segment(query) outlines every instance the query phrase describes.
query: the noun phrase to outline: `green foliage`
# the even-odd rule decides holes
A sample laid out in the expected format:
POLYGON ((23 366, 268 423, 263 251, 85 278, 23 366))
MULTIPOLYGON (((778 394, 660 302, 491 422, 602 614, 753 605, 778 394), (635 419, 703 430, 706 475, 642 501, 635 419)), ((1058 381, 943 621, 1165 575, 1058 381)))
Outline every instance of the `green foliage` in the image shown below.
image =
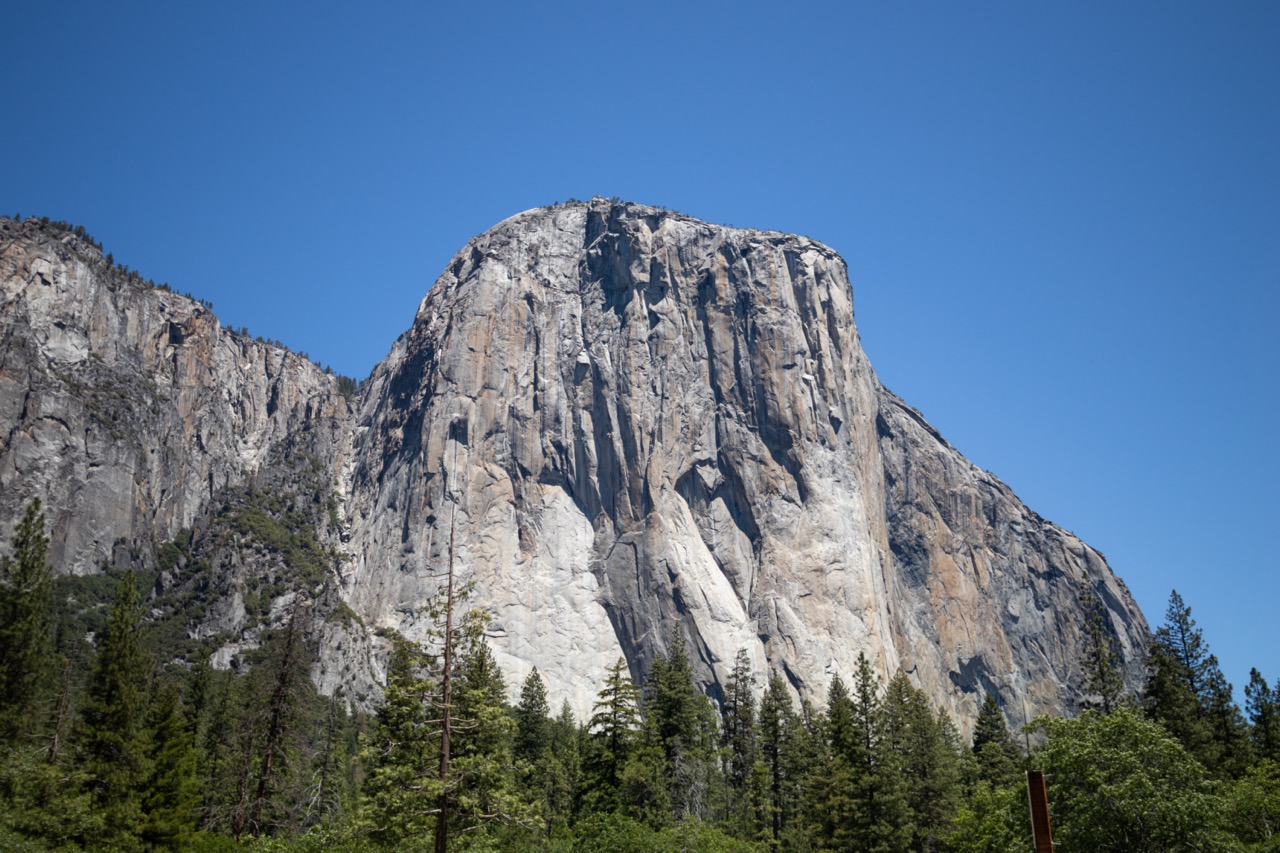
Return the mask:
POLYGON ((639 700, 641 691, 630 679, 625 659, 621 658, 607 671, 605 681, 598 695, 589 724, 591 735, 584 769, 590 781, 584 796, 594 810, 604 811, 619 807, 617 793, 621 784, 622 772, 633 750, 640 721, 639 700))
POLYGON ((199 801, 196 776, 196 756, 191 736, 181 712, 178 696, 172 686, 164 686, 151 704, 147 726, 148 742, 146 746, 148 775, 140 790, 145 818, 140 834, 151 849, 184 850, 190 845, 196 828, 196 807, 199 801))
POLYGON ((1201 766, 1163 728, 1124 706, 1106 717, 1087 711, 1074 720, 1040 718, 1034 725, 1048 737, 1038 757, 1049 780, 1049 797, 1054 820, 1055 839, 1066 849, 1105 851, 1166 850, 1221 850, 1228 842, 1219 829, 1222 807, 1201 766))
POLYGON ((143 817, 136 793, 146 773, 142 725, 145 712, 149 665, 140 643, 142 611, 141 601, 134 574, 127 571, 119 582, 116 599, 97 654, 88 690, 81 708, 81 722, 76 739, 82 767, 86 772, 95 807, 103 817, 103 844, 135 848, 143 817))
POLYGON ((13 554, 0 557, 0 746, 15 742, 30 726, 52 668, 50 622, 51 600, 51 575, 46 556, 48 542, 40 500, 36 499, 30 503, 15 530, 12 543, 13 554))
POLYGON ((1124 690, 1124 682, 1115 635, 1109 628, 1106 610, 1101 601, 1088 586, 1087 577, 1082 583, 1080 602, 1086 625, 1086 649, 1084 661, 1084 691, 1087 697, 1083 706, 1097 710, 1104 714, 1110 714, 1118 705, 1124 690))
POLYGON ((1228 785, 1224 793, 1224 825, 1246 850, 1269 851, 1280 850, 1280 766, 1269 760, 1263 760, 1246 772, 1242 778, 1228 785))
POLYGON ((748 833, 753 823, 754 799, 750 788, 759 753, 758 744, 758 723, 756 717, 754 693, 755 679, 747 649, 740 649, 736 655, 733 669, 726 687, 722 719, 721 743, 727 798, 726 809, 730 822, 742 833, 748 833))
MULTIPOLYGON (((642 707, 644 755, 635 771, 630 774, 633 782, 652 778, 651 773, 657 771, 666 781, 671 820, 679 820, 688 817, 703 819, 706 815, 716 762, 715 758, 717 742, 715 713, 708 699, 696 689, 682 634, 677 626, 669 636, 667 653, 656 658, 652 664, 646 683, 642 707), (652 765, 655 760, 660 761, 660 769, 652 765)), ((633 787, 634 792, 643 792, 643 802, 634 803, 652 816, 656 801, 654 793, 647 788, 633 787)))
POLYGON ((885 736, 891 753, 896 757, 903 780, 912 850, 935 850, 948 833, 959 801, 961 774, 959 744, 947 735, 954 729, 944 711, 934 712, 926 694, 913 686, 905 673, 900 669, 890 682, 884 701, 885 736))
POLYGON ((1250 683, 1245 687, 1246 703, 1246 711, 1251 725, 1250 736, 1256 754, 1261 758, 1276 763, 1280 763, 1280 682, 1272 689, 1257 669, 1253 667, 1250 674, 1250 683))
POLYGON ((795 709, 785 683, 775 669, 770 674, 768 684, 760 702, 758 725, 761 761, 766 791, 764 824, 761 828, 773 842, 777 843, 794 817, 799 804, 801 785, 807 763, 804 748, 809 740, 795 709))
POLYGON ((1185 748, 1212 773, 1221 776, 1236 776, 1250 763, 1249 746, 1244 721, 1232 698, 1232 687, 1223 677, 1216 657, 1210 653, 1202 635, 1181 596, 1174 590, 1171 594, 1165 622, 1156 632, 1149 654, 1149 673, 1144 698, 1144 706, 1149 717, 1159 722, 1182 743, 1185 748))
POLYGON ((1025 785, 1009 784, 994 786, 988 781, 979 781, 960 804, 953 822, 953 829, 945 847, 958 853, 1024 853, 1032 848, 1031 830, 1028 817, 1028 803, 1025 785))
POLYGON ((978 778, 997 788, 1014 782, 1020 777, 1019 770, 1021 756, 1005 721, 1004 716, 994 695, 986 694, 976 722, 972 746, 974 768, 978 778))

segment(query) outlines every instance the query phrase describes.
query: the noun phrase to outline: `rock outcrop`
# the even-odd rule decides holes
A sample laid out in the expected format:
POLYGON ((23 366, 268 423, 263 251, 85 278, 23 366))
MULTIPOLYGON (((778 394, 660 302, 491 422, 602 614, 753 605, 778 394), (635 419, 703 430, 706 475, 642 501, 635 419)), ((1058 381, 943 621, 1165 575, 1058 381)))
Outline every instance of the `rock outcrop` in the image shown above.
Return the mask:
MULTIPOLYGON (((333 594, 342 596, 347 629, 326 632, 317 680, 330 691, 342 681, 368 684, 378 661, 355 646, 382 628, 425 639, 450 556, 475 605, 491 613, 489 639, 513 686, 536 664, 554 693, 586 715, 607 667, 622 655, 639 678, 677 625, 687 636, 703 686, 717 694, 739 649, 747 649, 759 673, 776 667, 799 694, 820 703, 832 674, 851 675, 862 652, 886 678, 899 667, 962 720, 973 718, 986 690, 999 694, 1011 719, 1079 704, 1084 643, 1083 591, 1100 599, 1132 685, 1139 680, 1147 625, 1126 589, 1096 551, 1026 508, 1005 485, 964 459, 916 412, 880 385, 859 344, 846 265, 832 249, 800 236, 719 227, 655 208, 596 200, 517 214, 467 243, 428 293, 410 327, 348 405, 332 378, 298 355, 224 330, 206 307, 115 271, 83 240, 26 223, 0 222, 0 518, 16 519, 29 496, 44 496, 54 518, 52 555, 61 570, 87 572, 106 562, 148 561, 158 543, 205 517, 235 533, 236 507, 254 504, 253 483, 293 483, 290 501, 331 489, 343 502, 314 517, 334 558, 333 594), (305 483, 289 472, 315 458, 305 483)), ((207 563, 252 576, 252 554, 242 549, 207 563)))
POLYGON ((42 497, 52 531, 50 559, 60 572, 85 573, 146 558, 155 545, 191 525, 220 491, 251 478, 266 461, 271 448, 286 437, 315 430, 332 449, 329 459, 340 453, 349 409, 335 378, 297 354, 226 329, 203 303, 149 284, 106 262, 97 248, 74 234, 30 220, 20 224, 4 219, 0 227, 0 518, 17 519, 30 497, 42 497))
POLYGON ((973 718, 986 690, 1025 700, 1031 713, 1077 703, 1083 642, 1081 592, 1086 583, 1102 599, 1132 681, 1138 678, 1146 625, 1135 603, 1096 551, 1028 510, 1003 484, 966 461, 917 414, 879 384, 858 342, 846 265, 829 247, 799 236, 718 227, 658 209, 599 201, 520 213, 468 243, 423 300, 413 325, 364 386, 348 483, 352 554, 344 584, 349 603, 370 622, 418 636, 452 549, 461 576, 475 584, 475 602, 493 614, 491 642, 516 683, 534 665, 584 713, 608 664, 624 655, 639 677, 675 623, 688 635, 704 683, 715 693, 741 647, 748 650, 759 672, 775 666, 800 694, 820 702, 832 674, 850 675, 863 651, 886 677, 900 666, 962 719, 973 718))

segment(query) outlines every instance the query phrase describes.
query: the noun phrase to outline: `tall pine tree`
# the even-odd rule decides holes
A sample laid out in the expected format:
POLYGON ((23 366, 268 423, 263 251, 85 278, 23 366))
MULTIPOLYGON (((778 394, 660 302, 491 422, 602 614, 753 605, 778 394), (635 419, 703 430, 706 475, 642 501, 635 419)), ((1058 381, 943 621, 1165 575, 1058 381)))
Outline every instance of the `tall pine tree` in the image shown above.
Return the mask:
POLYGON ((29 505, 14 532, 12 544, 13 554, 0 557, 0 747, 13 743, 29 729, 40 701, 42 683, 52 667, 50 635, 51 575, 46 556, 48 541, 44 531, 45 521, 38 498, 29 505))
POLYGON ((137 846, 143 818, 138 793, 147 772, 145 745, 142 737, 150 663, 141 643, 142 606, 134 573, 128 570, 120 580, 108 622, 98 649, 88 689, 81 708, 78 749, 97 808, 104 821, 104 837, 95 843, 129 849, 137 846))
POLYGON ((1219 776, 1238 775, 1248 763, 1248 742, 1242 716, 1232 697, 1232 688, 1222 675, 1216 656, 1212 655, 1181 596, 1174 590, 1171 594, 1164 624, 1156 631, 1149 654, 1149 669, 1144 701, 1148 716, 1161 723, 1212 773, 1219 776))

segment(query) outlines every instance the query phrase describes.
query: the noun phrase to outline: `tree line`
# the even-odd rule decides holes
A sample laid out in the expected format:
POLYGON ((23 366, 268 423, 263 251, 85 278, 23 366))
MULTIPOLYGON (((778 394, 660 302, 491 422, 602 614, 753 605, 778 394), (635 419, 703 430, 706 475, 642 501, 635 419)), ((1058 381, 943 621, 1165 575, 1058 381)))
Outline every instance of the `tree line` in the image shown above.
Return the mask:
POLYGON ((900 670, 885 684, 862 655, 854 672, 832 677, 822 707, 799 701, 781 674, 756 672, 745 649, 737 654, 717 706, 697 686, 683 635, 676 629, 638 682, 622 659, 609 669, 587 720, 547 703, 554 690, 535 668, 522 682, 515 703, 485 637, 486 615, 441 601, 424 642, 393 636, 384 701, 371 715, 350 711, 344 695, 319 696, 308 675, 315 655, 310 604, 297 594, 284 624, 263 634, 252 665, 239 673, 177 658, 159 639, 136 575, 124 572, 93 623, 65 619, 47 559, 44 515, 34 501, 14 531, 8 554, 0 558, 0 846, 13 851, 148 850, 791 851, 1022 851, 1031 846, 1023 770, 1046 770, 1056 838, 1063 850, 1276 850, 1280 839, 1280 691, 1254 669, 1242 712, 1184 601, 1174 592, 1163 624, 1152 637, 1147 682, 1141 696, 1125 695, 1112 635, 1097 601, 1086 594, 1088 650, 1083 666, 1086 707, 1074 718, 1040 718, 1015 738, 994 695, 986 695, 971 738, 964 738, 954 720, 900 670))

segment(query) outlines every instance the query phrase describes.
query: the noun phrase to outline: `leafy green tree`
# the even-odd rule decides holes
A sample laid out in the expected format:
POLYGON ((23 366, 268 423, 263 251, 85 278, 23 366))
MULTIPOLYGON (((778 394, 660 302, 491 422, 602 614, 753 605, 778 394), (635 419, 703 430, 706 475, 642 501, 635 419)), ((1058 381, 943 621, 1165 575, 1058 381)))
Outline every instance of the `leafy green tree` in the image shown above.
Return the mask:
POLYGON ((30 503, 15 530, 12 544, 13 554, 0 557, 0 747, 12 743, 30 728, 40 701, 42 684, 51 668, 50 618, 52 581, 46 555, 48 539, 44 532, 45 520, 38 498, 30 503))
POLYGON ((979 780, 962 800, 956 814, 951 835, 947 840, 947 848, 958 853, 1024 853, 1033 847, 1029 820, 1026 784, 992 785, 989 781, 979 780))
POLYGON ((1230 844, 1220 829, 1221 805, 1201 766, 1161 727, 1122 705, 1106 717, 1087 711, 1075 720, 1039 718, 1034 725, 1048 737, 1039 757, 1050 782, 1049 795, 1055 823, 1055 839, 1064 849, 1096 851, 1100 853, 1142 850, 1180 851, 1223 850, 1230 844))
POLYGON ((141 600, 133 571, 127 571, 121 579, 93 668, 88 689, 82 705, 77 741, 81 764, 87 775, 96 808, 102 816, 104 837, 98 842, 101 846, 116 846, 126 850, 137 847, 143 816, 137 793, 148 770, 142 733, 146 704, 146 687, 151 663, 142 648, 140 636, 142 616, 141 600))
POLYGON ((1280 849, 1280 766, 1268 759, 1264 759, 1248 769, 1242 778, 1227 785, 1222 796, 1226 828, 1244 850, 1273 851, 1280 849))

